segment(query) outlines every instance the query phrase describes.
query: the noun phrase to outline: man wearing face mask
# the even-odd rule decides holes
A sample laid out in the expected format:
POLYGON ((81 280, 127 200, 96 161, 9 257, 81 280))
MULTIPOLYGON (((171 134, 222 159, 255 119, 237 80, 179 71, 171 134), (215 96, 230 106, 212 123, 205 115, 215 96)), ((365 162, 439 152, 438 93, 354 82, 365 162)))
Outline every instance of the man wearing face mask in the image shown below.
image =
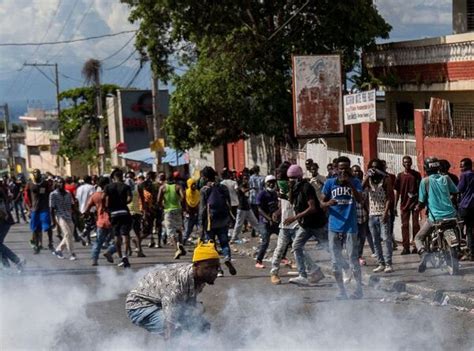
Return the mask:
POLYGON ((363 183, 363 187, 368 190, 369 198, 369 227, 372 234, 378 261, 378 266, 372 271, 375 273, 382 272, 389 273, 393 272, 392 264, 393 242, 392 233, 389 228, 390 212, 394 200, 393 187, 390 179, 384 171, 384 167, 382 161, 378 159, 374 159, 369 164, 369 169, 363 183))
POLYGON ((272 175, 268 175, 265 179, 265 189, 257 195, 257 204, 258 204, 261 227, 260 233, 262 241, 259 245, 255 268, 266 268, 262 263, 269 245, 271 234, 278 234, 279 230, 278 223, 273 221, 273 215, 278 209, 278 196, 276 190, 276 178, 272 175))
POLYGON ((304 250, 304 246, 309 239, 314 236, 324 241, 325 233, 326 216, 322 210, 314 189, 310 183, 303 179, 303 171, 301 167, 297 165, 291 165, 287 172, 290 183, 289 201, 293 205, 296 215, 286 218, 283 222, 284 226, 288 226, 295 222, 299 223, 296 233, 292 249, 293 249, 299 276, 289 280, 290 283, 305 286, 316 283, 325 277, 318 265, 314 263, 312 268, 308 267, 310 271, 308 275, 306 268, 304 250))

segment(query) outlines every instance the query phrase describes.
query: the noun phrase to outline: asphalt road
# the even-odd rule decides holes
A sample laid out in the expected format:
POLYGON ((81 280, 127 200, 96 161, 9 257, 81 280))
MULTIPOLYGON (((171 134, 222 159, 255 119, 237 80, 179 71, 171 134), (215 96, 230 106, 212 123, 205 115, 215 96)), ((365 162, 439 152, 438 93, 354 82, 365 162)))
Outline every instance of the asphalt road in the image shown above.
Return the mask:
MULTIPOLYGON (((100 267, 90 267, 89 248, 78 247, 78 261, 60 260, 46 251, 34 256, 27 243, 29 236, 27 226, 22 225, 13 227, 6 241, 7 245, 28 261, 26 270, 20 275, 11 270, 4 270, 0 275, 0 349, 5 350, 149 350, 153 349, 206 350, 240 349, 245 350, 297 350, 301 349, 322 350, 413 350, 417 349, 444 350, 474 350, 474 313, 460 311, 448 306, 435 306, 402 294, 396 294, 365 287, 365 298, 358 301, 335 301, 336 286, 332 277, 327 277, 316 286, 303 288, 288 284, 288 268, 282 271, 283 285, 271 286, 268 269, 258 270, 253 267, 254 262, 250 258, 242 256, 233 257, 239 274, 234 277, 226 276, 217 280, 214 286, 207 286, 199 297, 205 307, 205 314, 212 324, 212 333, 204 335, 186 334, 168 344, 131 324, 125 314, 124 297, 144 273, 155 265, 173 263, 171 248, 145 250, 146 258, 131 257, 132 269, 124 270, 100 260, 100 267)), ((182 260, 190 260, 190 254, 182 260)))

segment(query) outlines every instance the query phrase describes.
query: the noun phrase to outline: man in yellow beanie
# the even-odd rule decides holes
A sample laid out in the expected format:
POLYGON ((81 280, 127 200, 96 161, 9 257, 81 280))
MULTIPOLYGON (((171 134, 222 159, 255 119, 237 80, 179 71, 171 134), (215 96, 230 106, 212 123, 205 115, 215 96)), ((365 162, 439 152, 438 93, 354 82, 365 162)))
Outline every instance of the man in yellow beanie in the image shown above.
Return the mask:
POLYGON ((213 285, 220 267, 218 254, 213 242, 203 242, 199 241, 194 251, 192 263, 182 263, 163 266, 145 275, 139 282, 137 287, 130 291, 126 299, 126 311, 133 324, 160 335, 167 339, 184 330, 202 332, 208 330, 210 326, 208 321, 204 319, 202 306, 197 302, 196 297, 203 290, 205 283, 213 285))

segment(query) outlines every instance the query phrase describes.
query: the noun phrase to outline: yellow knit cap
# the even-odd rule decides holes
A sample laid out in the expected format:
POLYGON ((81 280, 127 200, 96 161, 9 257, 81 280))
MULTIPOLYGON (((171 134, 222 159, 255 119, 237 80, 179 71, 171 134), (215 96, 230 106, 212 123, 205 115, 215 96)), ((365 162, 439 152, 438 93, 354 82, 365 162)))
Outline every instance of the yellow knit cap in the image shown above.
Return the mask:
POLYGON ((192 262, 196 262, 213 259, 219 259, 219 255, 215 248, 215 246, 213 242, 212 241, 204 242, 198 239, 198 243, 194 251, 192 262))

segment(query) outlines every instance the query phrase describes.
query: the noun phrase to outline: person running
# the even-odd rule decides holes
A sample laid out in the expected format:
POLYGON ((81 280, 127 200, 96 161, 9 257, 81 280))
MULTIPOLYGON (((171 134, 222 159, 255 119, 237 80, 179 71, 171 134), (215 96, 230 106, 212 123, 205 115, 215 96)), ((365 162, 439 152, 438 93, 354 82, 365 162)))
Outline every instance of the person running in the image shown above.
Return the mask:
POLYGON ((361 268, 358 257, 359 255, 358 244, 359 246, 356 203, 362 200, 361 196, 362 188, 361 182, 357 178, 353 177, 350 171, 350 158, 342 156, 337 159, 337 176, 332 178, 327 179, 322 191, 324 198, 322 206, 329 209, 329 223, 328 227, 329 247, 331 258, 332 268, 338 288, 336 299, 347 299, 347 295, 344 283, 342 271, 345 265, 345 260, 342 254, 344 242, 349 258, 349 264, 356 282, 356 289, 350 297, 353 299, 359 299, 363 297, 361 268))
POLYGON ((212 242, 206 243, 199 242, 194 251, 192 263, 182 263, 163 266, 148 273, 140 280, 136 288, 132 289, 126 298, 125 308, 128 316, 133 324, 150 332, 157 334, 166 339, 174 337, 185 331, 196 332, 200 334, 209 330, 211 324, 203 318, 203 310, 197 300, 197 296, 203 289, 206 284, 213 285, 217 277, 219 266, 219 256, 212 242))
POLYGON ((247 175, 242 175, 242 180, 240 184, 237 189, 239 204, 237 211, 236 221, 232 235, 231 243, 237 243, 245 222, 246 220, 253 228, 257 228, 259 232, 259 224, 257 219, 254 213, 251 209, 251 206, 249 202, 249 196, 250 192, 249 179, 247 175))
POLYGON ((297 165, 292 165, 288 168, 287 175, 290 183, 289 200, 294 207, 295 215, 286 218, 283 222, 284 226, 289 226, 297 221, 298 226, 292 246, 299 276, 290 279, 289 282, 295 284, 305 286, 316 283, 325 277, 317 263, 311 262, 311 267, 307 267, 305 261, 304 247, 307 241, 313 236, 317 238, 320 242, 325 241, 326 237, 325 229, 326 217, 321 207, 315 191, 313 187, 308 181, 303 179, 303 171, 301 167, 297 165))
MULTIPOLYGON (((356 202, 357 210, 357 223, 358 227, 359 249, 359 262, 361 266, 366 265, 366 261, 363 255, 363 250, 365 245, 365 241, 368 241, 370 250, 374 255, 375 251, 373 240, 371 235, 369 231, 369 226, 368 222, 369 218, 369 212, 368 193, 365 188, 361 193, 361 202, 356 202)), ((353 176, 361 182, 363 181, 363 171, 359 165, 355 165, 351 168, 353 176)))
MULTIPOLYGON (((90 198, 84 211, 84 215, 88 215, 92 209, 95 209, 96 217, 96 225, 97 231, 96 239, 92 246, 91 258, 92 260, 92 266, 97 266, 100 252, 103 246, 108 243, 111 232, 111 225, 109 215, 105 207, 105 199, 104 188, 110 183, 110 179, 107 177, 99 177, 97 184, 98 186, 90 198)), ((116 250, 114 245, 110 244, 103 256, 107 259, 108 262, 113 263, 113 254, 116 250)))
POLYGON ((73 234, 74 226, 72 219, 73 204, 74 205, 72 196, 69 192, 65 190, 65 180, 61 178, 57 181, 56 189, 50 194, 49 200, 51 215, 53 226, 60 226, 63 238, 53 253, 57 258, 64 259, 63 250, 65 246, 70 255, 70 260, 74 261, 78 258, 74 252, 74 238, 73 234))
POLYGON ((469 158, 463 158, 460 163, 461 174, 458 186, 458 190, 460 194, 460 198, 458 206, 459 216, 464 222, 465 228, 465 232, 467 239, 467 245, 470 253, 464 258, 471 261, 474 261, 474 210, 474 174, 472 166, 472 160, 469 158))
POLYGON ((8 211, 9 205, 9 201, 8 196, 2 188, 0 188, 0 260, 4 268, 10 268, 10 261, 16 265, 18 272, 23 271, 24 267, 26 261, 21 259, 9 248, 4 244, 5 239, 7 235, 12 224, 12 220, 10 212, 8 211))
POLYGON ((78 201, 79 212, 83 220, 84 224, 84 228, 81 234, 81 238, 83 242, 90 244, 91 242, 90 233, 94 230, 94 226, 95 220, 93 211, 89 213, 86 217, 85 214, 85 210, 93 193, 95 192, 95 188, 92 184, 92 177, 88 175, 84 177, 84 183, 77 188, 76 193, 77 203, 78 201))
POLYGON ((30 213, 30 228, 32 232, 32 238, 30 242, 33 248, 34 253, 38 254, 42 248, 42 232, 47 232, 49 241, 48 245, 49 249, 54 249, 53 244, 49 203, 49 198, 51 189, 47 181, 43 177, 39 169, 34 169, 32 173, 32 180, 25 186, 24 197, 25 203, 30 213))
POLYGON ((423 273, 426 269, 426 265, 428 257, 428 253, 424 245, 425 238, 433 232, 434 228, 434 222, 446 219, 456 218, 457 214, 456 210, 451 200, 451 196, 458 193, 456 186, 448 175, 439 174, 440 166, 440 161, 435 157, 428 157, 424 162, 424 168, 427 176, 421 180, 419 188, 419 201, 417 210, 427 207, 428 213, 428 217, 415 237, 415 241, 416 247, 420 256, 420 262, 418 268, 418 272, 423 273))
POLYGON ((183 244, 186 244, 190 237, 194 228, 198 226, 199 220, 200 191, 197 188, 197 183, 195 179, 189 178, 187 181, 187 188, 185 192, 185 234, 183 240, 183 244))
POLYGON ((174 183, 174 177, 173 175, 168 178, 168 182, 162 185, 159 191, 158 198, 158 203, 164 210, 164 224, 167 236, 172 240, 172 244, 176 249, 174 259, 178 259, 182 256, 186 255, 186 251, 182 243, 182 231, 183 223, 182 212, 183 190, 180 185, 174 183))
POLYGON ((115 238, 115 246, 118 255, 121 260, 119 264, 120 267, 128 268, 130 265, 127 254, 130 250, 130 242, 131 218, 127 204, 128 205, 132 200, 132 192, 130 187, 124 183, 123 176, 123 171, 117 168, 112 172, 111 176, 113 180, 113 183, 106 185, 104 190, 105 198, 105 208, 109 213, 112 231, 112 234, 115 238), (125 255, 123 255, 122 248, 122 241, 125 237, 125 255))
MULTIPOLYGON (((394 188, 396 192, 395 203, 395 208, 397 208, 400 201, 400 206, 401 226, 403 249, 400 255, 405 255, 410 254, 410 234, 409 225, 411 216, 412 224, 412 234, 413 238, 420 229, 419 220, 419 212, 415 210, 418 203, 418 191, 421 180, 421 174, 418 172, 412 169, 412 158, 409 156, 403 156, 403 163, 404 171, 398 174, 395 181, 394 188)), ((413 248, 412 253, 416 253, 416 248, 413 248)))
MULTIPOLYGON (((201 197, 199 213, 199 223, 206 237, 214 242, 217 236, 224 258, 224 263, 227 267, 231 275, 235 275, 237 272, 231 261, 231 252, 228 239, 228 234, 230 218, 230 197, 227 188, 223 185, 216 182, 216 171, 211 167, 204 167, 200 173, 206 184, 201 188, 201 197)), ((219 269, 219 276, 223 276, 223 271, 219 269)))
POLYGON ((392 261, 393 247, 393 240, 392 233, 389 228, 390 224, 390 217, 393 201, 393 187, 389 176, 385 173, 383 163, 378 159, 374 159, 369 162, 369 169, 363 183, 363 187, 368 191, 369 199, 369 227, 373 239, 378 262, 378 266, 372 271, 375 273, 383 272, 388 273, 393 273, 392 261))
POLYGON ((278 225, 280 224, 273 220, 273 215, 278 209, 278 195, 276 189, 276 178, 272 175, 268 175, 265 179, 265 189, 257 195, 257 201, 259 208, 261 242, 258 248, 255 267, 259 269, 265 268, 263 261, 270 242, 271 234, 278 234, 279 230, 278 225))

